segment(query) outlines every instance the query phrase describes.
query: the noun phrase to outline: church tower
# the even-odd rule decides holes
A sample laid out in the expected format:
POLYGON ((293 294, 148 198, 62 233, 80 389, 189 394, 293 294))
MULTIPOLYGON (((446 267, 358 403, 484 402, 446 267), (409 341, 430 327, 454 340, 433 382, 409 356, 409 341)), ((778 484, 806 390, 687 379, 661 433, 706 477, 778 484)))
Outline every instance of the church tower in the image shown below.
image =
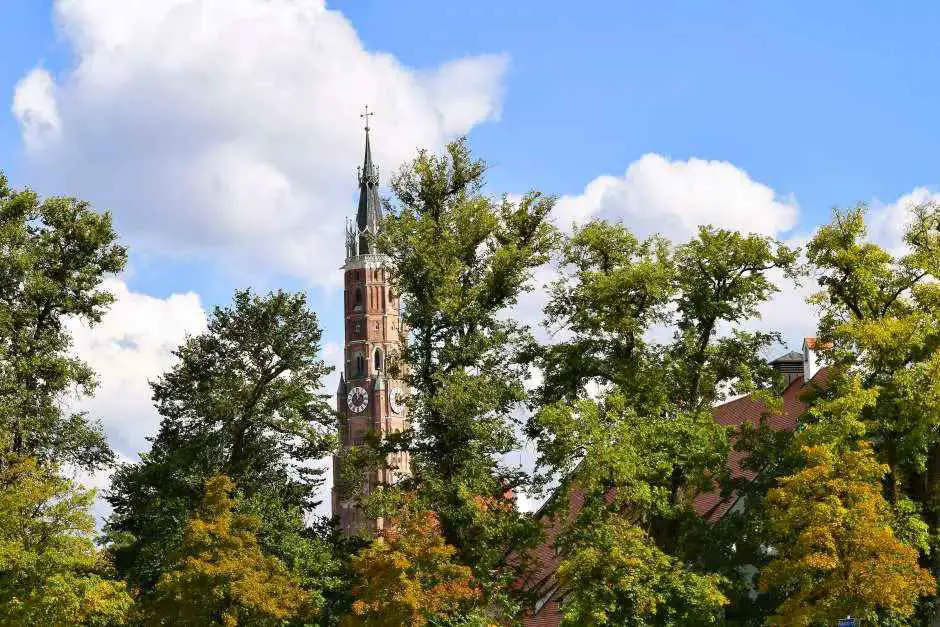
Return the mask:
MULTIPOLYGON (((389 377, 387 362, 401 354, 402 336, 399 315, 399 301, 388 280, 385 257, 375 251, 373 242, 380 229, 383 215, 378 189, 379 177, 371 156, 369 117, 373 114, 365 110, 365 155, 359 174, 359 200, 355 221, 347 221, 344 275, 344 316, 345 326, 344 359, 337 393, 340 445, 345 451, 362 445, 366 434, 372 431, 380 436, 403 429, 407 423, 402 381, 389 377)), ((333 487, 332 508, 344 533, 370 535, 383 528, 383 520, 367 519, 352 497, 333 487)), ((397 456, 389 462, 395 470, 367 471, 362 478, 363 492, 367 493, 376 485, 394 482, 393 472, 407 472, 408 459, 397 456)), ((339 476, 340 457, 334 459, 334 478, 339 476)))

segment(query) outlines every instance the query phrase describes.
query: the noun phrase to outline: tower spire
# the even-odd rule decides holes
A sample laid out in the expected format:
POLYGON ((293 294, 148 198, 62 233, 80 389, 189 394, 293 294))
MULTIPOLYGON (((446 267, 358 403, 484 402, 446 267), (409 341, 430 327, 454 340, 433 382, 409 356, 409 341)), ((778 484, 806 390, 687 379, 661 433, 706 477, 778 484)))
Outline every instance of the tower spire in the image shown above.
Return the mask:
POLYGON ((375 114, 369 110, 367 105, 364 112, 359 116, 365 120, 365 147, 363 164, 359 172, 359 180, 360 192, 356 223, 361 238, 359 249, 360 254, 372 252, 370 244, 366 235, 374 235, 382 219, 381 201, 378 192, 379 174, 372 160, 370 136, 370 117, 375 114))

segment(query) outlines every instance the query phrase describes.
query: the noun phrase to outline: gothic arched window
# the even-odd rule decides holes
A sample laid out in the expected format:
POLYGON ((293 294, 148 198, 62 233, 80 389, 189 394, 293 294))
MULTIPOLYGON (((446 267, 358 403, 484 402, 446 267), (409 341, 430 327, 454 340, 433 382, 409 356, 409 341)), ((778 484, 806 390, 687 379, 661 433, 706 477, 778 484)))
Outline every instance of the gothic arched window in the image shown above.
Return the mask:
POLYGON ((374 355, 374 366, 376 372, 381 372, 383 369, 383 356, 381 348, 376 348, 374 355))
POLYGON ((355 357, 355 373, 358 378, 364 375, 364 361, 363 357, 361 353, 357 353, 355 357))
POLYGON ((362 308, 362 293, 361 288, 357 287, 355 291, 354 300, 354 306, 358 308, 362 308))

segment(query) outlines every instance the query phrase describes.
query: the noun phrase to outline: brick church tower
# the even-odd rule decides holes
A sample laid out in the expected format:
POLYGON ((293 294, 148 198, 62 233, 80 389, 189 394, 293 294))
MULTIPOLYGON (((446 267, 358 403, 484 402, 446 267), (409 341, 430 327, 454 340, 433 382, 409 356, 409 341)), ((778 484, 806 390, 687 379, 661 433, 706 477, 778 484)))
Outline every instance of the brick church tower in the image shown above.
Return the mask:
MULTIPOLYGON (((344 267, 344 315, 345 327, 344 360, 337 392, 340 444, 343 451, 362 445, 365 433, 372 431, 380 435, 404 429, 407 423, 403 382, 389 377, 386 366, 389 359, 401 354, 402 336, 399 315, 399 301, 388 281, 385 256, 375 253, 373 242, 381 227, 382 207, 378 191, 379 175, 372 161, 369 131, 369 111, 365 111, 365 152, 363 164, 359 172, 359 202, 355 220, 346 222, 346 258, 344 267)), ((340 527, 346 535, 371 534, 383 527, 383 520, 367 518, 352 498, 334 487, 332 497, 333 515, 339 518, 340 527)), ((363 491, 367 493, 376 485, 394 482, 393 472, 408 472, 407 458, 390 459, 390 465, 399 469, 366 472, 362 478, 363 491)), ((334 477, 338 477, 340 458, 334 456, 334 477)))

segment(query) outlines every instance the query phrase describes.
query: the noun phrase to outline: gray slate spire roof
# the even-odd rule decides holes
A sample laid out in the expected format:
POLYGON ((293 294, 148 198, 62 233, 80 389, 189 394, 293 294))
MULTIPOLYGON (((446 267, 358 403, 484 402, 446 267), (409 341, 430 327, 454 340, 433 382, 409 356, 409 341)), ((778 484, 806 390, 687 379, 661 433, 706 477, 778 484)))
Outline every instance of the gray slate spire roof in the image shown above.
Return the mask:
MULTIPOLYGON (((373 163, 371 151, 368 118, 366 118, 366 124, 365 151, 363 165, 359 172, 359 178, 360 194, 357 215, 356 224, 360 232, 377 227, 382 219, 382 212, 381 201, 378 190, 379 180, 378 170, 373 163)), ((361 249, 360 253, 369 252, 365 249, 361 249)))
POLYGON ((346 245, 347 261, 365 255, 374 255, 372 243, 377 236, 383 217, 381 201, 378 190, 379 180, 378 168, 373 164, 371 151, 369 117, 374 114, 366 107, 365 111, 361 116, 366 120, 365 129, 365 152, 362 166, 358 170, 358 179, 360 191, 359 201, 355 220, 347 220, 346 231, 346 245))

